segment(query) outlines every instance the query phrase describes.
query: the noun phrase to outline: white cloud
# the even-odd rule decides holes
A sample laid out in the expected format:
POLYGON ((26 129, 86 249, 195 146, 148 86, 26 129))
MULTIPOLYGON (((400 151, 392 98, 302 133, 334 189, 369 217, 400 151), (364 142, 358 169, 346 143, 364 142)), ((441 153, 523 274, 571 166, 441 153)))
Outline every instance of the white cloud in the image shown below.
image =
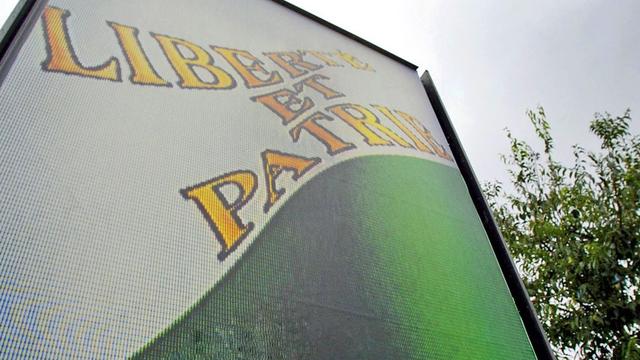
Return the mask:
POLYGON ((17 4, 19 0, 3 0, 1 1, 0 2, 0 24, 4 24, 7 19, 17 4))

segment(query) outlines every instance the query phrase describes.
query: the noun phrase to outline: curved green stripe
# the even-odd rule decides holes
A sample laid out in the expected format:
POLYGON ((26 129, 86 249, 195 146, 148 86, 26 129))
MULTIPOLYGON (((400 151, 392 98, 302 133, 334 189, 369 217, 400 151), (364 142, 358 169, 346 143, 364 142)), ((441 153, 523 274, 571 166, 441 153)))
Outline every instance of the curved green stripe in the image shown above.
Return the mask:
POLYGON ((307 183, 284 204, 232 270, 184 316, 137 354, 136 358, 286 359, 426 359, 530 359, 534 356, 512 300, 459 172, 453 168, 419 159, 395 156, 376 156, 349 160, 326 170, 307 183))

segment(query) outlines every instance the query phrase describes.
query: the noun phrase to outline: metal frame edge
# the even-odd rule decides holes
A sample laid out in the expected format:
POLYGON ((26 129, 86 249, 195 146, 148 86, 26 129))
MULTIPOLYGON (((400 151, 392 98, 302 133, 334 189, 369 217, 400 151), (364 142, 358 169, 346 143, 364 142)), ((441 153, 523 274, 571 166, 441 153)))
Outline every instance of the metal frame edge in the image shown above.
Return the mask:
POLYGON ((0 58, 2 58, 16 34, 18 29, 27 15, 30 9, 36 0, 20 0, 16 5, 16 6, 9 15, 0 29, 0 58))
POLYGON ((37 21, 40 12, 47 2, 47 0, 20 0, 10 15, 7 19, 0 32, 0 86, 2 86, 4 79, 24 42, 37 21))
POLYGON ((468 159, 429 72, 425 71, 420 79, 454 157, 484 228, 486 232, 503 274, 535 353, 538 359, 555 359, 554 354, 530 300, 526 289, 520 277, 511 257, 506 244, 492 214, 468 159))

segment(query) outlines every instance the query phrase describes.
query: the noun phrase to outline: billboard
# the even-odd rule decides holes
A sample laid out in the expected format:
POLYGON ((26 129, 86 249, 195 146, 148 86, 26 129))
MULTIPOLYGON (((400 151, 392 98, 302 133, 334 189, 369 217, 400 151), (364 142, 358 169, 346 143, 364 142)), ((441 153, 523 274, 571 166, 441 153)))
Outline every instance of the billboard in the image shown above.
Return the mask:
POLYGON ((434 110, 414 69, 403 62, 277 2, 248 0, 188 1, 109 1, 53 0, 34 4, 2 61, 0 102, 0 358, 56 358, 369 359, 429 358, 438 359, 535 359, 534 350, 489 239, 434 110))

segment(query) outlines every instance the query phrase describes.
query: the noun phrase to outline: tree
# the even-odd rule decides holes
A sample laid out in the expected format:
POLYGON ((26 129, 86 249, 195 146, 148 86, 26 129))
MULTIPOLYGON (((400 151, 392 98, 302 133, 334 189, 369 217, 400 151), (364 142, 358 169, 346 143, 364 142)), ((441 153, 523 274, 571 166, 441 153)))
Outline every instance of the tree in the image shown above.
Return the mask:
POLYGON ((638 295, 640 283, 640 138, 629 133, 631 118, 629 109, 620 117, 613 117, 609 114, 596 114, 589 128, 602 143, 599 152, 588 151, 577 145, 573 145, 573 158, 571 166, 564 165, 553 157, 554 144, 544 110, 540 107, 527 114, 538 138, 542 141, 543 149, 539 152, 507 130, 512 152, 501 157, 508 169, 512 189, 507 190, 500 182, 487 183, 484 187, 492 211, 528 290, 532 302, 558 358, 640 359, 640 309, 638 295))

